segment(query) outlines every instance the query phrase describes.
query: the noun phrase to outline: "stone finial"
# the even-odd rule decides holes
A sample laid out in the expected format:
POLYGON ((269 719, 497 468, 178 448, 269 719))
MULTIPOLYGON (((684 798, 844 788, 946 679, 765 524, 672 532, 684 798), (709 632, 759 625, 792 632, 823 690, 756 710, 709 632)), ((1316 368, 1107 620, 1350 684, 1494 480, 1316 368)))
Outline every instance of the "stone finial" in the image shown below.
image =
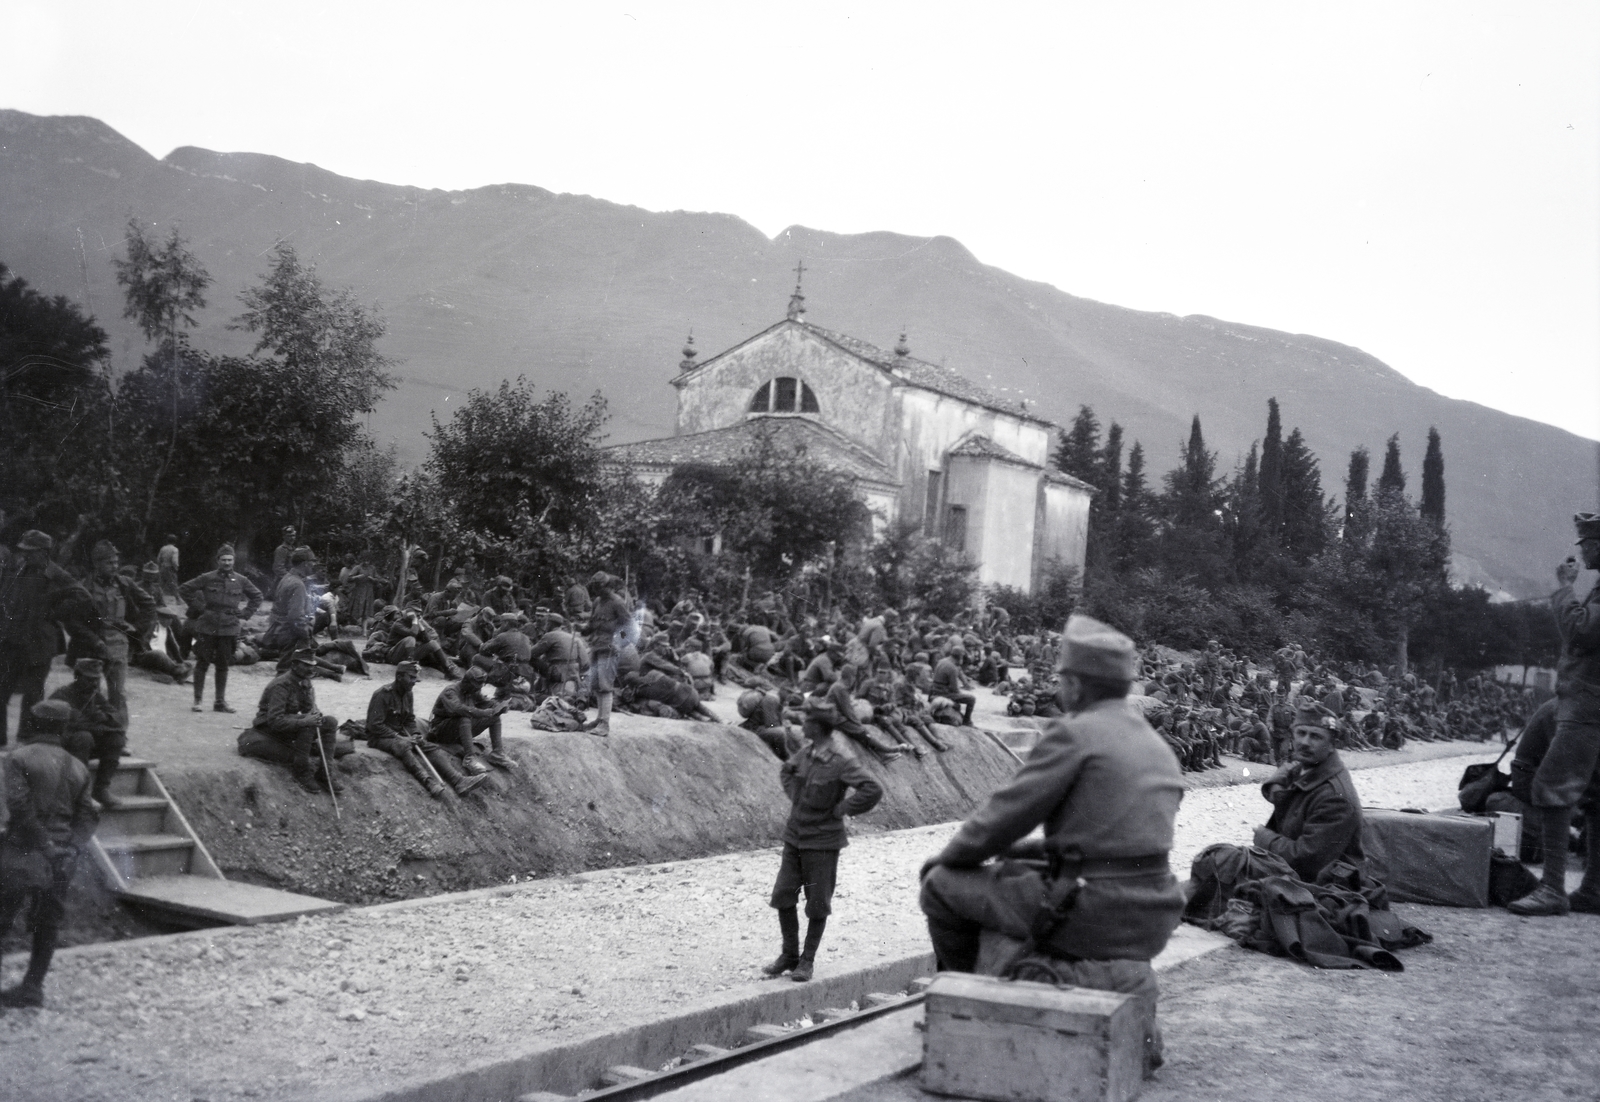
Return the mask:
POLYGON ((787 319, 799 321, 806 311, 805 300, 801 287, 804 269, 803 258, 795 269, 797 278, 796 285, 787 308, 787 319))
POLYGON ((694 346, 694 339, 691 331, 682 350, 683 359, 680 363, 680 370, 686 372, 691 370, 696 366, 695 361, 698 353, 694 346))
POLYGON ((902 331, 896 344, 893 349, 896 356, 902 358, 909 356, 910 350, 907 339, 907 332, 902 331))

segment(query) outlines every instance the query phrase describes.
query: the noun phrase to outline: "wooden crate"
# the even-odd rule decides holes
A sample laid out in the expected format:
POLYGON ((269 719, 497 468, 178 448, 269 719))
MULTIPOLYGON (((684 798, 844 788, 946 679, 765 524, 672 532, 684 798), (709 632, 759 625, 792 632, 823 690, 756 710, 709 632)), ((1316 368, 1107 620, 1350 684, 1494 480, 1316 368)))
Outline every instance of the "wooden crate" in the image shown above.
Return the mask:
POLYGON ((935 978, 926 995, 926 1027, 921 1086, 932 1093, 1003 1102, 1127 1102, 1142 1091, 1146 1024, 1134 999, 1128 995, 1082 988, 1057 988, 1047 984, 1005 981, 974 974, 942 973, 935 978))

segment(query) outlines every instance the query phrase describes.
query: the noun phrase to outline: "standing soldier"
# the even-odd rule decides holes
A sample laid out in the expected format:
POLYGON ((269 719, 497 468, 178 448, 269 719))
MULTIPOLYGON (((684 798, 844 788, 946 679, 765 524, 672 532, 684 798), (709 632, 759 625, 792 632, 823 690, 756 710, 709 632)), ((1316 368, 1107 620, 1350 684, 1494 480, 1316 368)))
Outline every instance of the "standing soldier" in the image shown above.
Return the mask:
POLYGON ((131 638, 140 633, 136 623, 146 623, 154 614, 156 600, 133 581, 119 574, 120 559, 118 549, 108 541, 102 539, 92 548, 93 573, 86 587, 97 615, 97 622, 93 622, 94 635, 100 646, 87 648, 103 661, 106 695, 125 729, 128 719, 126 684, 131 638))
MULTIPOLYGON (((7 743, 7 714, 11 695, 22 694, 21 719, 25 722, 30 711, 44 696, 44 685, 53 657, 65 649, 60 621, 79 625, 92 614, 87 592, 64 569, 49 560, 54 540, 41 530, 28 530, 19 538, 16 555, 0 565, 0 747, 7 743)), ((86 629, 76 626, 74 634, 86 629)))
POLYGON ((769 902, 778 913, 781 941, 780 955, 761 971, 773 978, 787 972, 796 983, 813 979, 815 957, 830 914, 840 852, 848 843, 844 819, 871 811, 884 792, 846 745, 826 725, 806 723, 807 745, 792 755, 780 766, 780 781, 792 805, 784 830, 780 867, 769 902), (805 890, 808 924, 803 947, 799 940, 797 907, 801 888, 805 890))
POLYGON ((373 691, 365 721, 368 744, 397 758, 435 799, 442 797, 448 784, 459 795, 465 796, 488 778, 482 775, 465 775, 456 767, 453 756, 442 748, 427 741, 415 713, 412 690, 419 678, 419 667, 415 661, 403 661, 396 665, 393 683, 373 691))
POLYGON ((40 701, 30 709, 31 721, 19 735, 20 747, 10 755, 5 767, 5 794, 10 827, 0 842, 0 936, 7 935, 17 914, 27 907, 33 935, 27 971, 19 984, 0 992, 0 1007, 40 1007, 43 1003, 42 985, 50 964, 65 914, 65 902, 79 856, 93 834, 98 817, 86 768, 59 745, 72 708, 61 700, 40 701))
MULTIPOLYGON (((1528 916, 1565 915, 1571 910, 1600 914, 1600 841, 1592 818, 1586 840, 1586 866, 1580 888, 1568 898, 1565 883, 1570 824, 1575 808, 1594 777, 1600 756, 1600 585, 1593 586, 1581 602, 1573 591, 1580 563, 1571 556, 1556 568, 1559 589, 1550 598, 1562 644, 1557 673, 1557 710, 1555 734, 1531 781, 1532 815, 1539 826, 1544 853, 1542 883, 1532 893, 1507 905, 1512 913, 1528 916)), ((1582 564, 1587 569, 1600 569, 1600 513, 1579 513, 1574 518, 1582 564)))
POLYGON ((621 580, 604 572, 597 572, 589 579, 589 588, 598 595, 589 615, 587 630, 591 659, 589 684, 597 699, 597 717, 591 721, 586 721, 582 729, 602 737, 610 735, 610 720, 617 676, 617 652, 627 643, 636 641, 638 633, 631 608, 619 595, 621 580))
POLYGON ((309 643, 317 611, 317 603, 310 593, 306 580, 315 566, 315 558, 309 547, 294 548, 290 555, 288 572, 278 581, 274 591, 268 627, 262 638, 262 649, 266 655, 280 657, 279 670, 286 668, 291 654, 309 643))
POLYGON ((968 972, 978 969, 981 934, 988 929, 1025 943, 1011 963, 1051 975, 1060 982, 1135 995, 1147 1017, 1146 1065, 1152 1069, 1161 1063, 1161 1039, 1154 1017, 1158 989, 1151 963, 1180 921, 1186 898, 1167 864, 1184 783, 1177 761, 1159 735, 1124 700, 1137 669, 1137 653, 1130 638, 1089 617, 1074 614, 1067 622, 1061 649, 1059 702, 1066 716, 1050 723, 1040 742, 1012 780, 964 823, 950 843, 923 865, 921 902, 940 969, 968 972), (1045 838, 1031 845, 1013 846, 1042 823, 1045 838))
POLYGON ((291 568, 291 558, 296 546, 296 530, 291 526, 285 526, 282 532, 282 542, 275 548, 273 563, 273 588, 275 592, 277 586, 289 572, 291 568))
POLYGON ((159 573, 159 586, 159 597, 176 599, 179 595, 180 557, 176 534, 167 534, 163 545, 158 552, 156 561, 159 573))
POLYGON ((231 713, 235 711, 226 701, 228 674, 243 623, 253 617, 262 602, 262 594, 249 579, 234 571, 235 555, 232 544, 223 544, 216 553, 214 570, 195 577, 180 587, 180 595, 186 604, 194 635, 192 654, 195 659, 192 711, 201 711, 206 670, 215 665, 214 711, 231 713))

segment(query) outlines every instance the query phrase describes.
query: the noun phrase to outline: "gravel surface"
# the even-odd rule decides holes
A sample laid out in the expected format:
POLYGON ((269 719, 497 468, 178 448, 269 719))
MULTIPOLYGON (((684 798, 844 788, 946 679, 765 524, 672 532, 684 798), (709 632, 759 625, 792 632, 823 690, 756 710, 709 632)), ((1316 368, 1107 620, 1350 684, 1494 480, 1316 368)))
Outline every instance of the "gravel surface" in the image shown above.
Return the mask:
MULTIPOLYGON (((516 1051, 638 1024, 762 984, 758 968, 776 952, 775 923, 765 901, 777 863, 774 850, 604 871, 424 901, 393 904, 279 926, 232 929, 87 947, 61 953, 47 983, 48 1009, 0 1014, 0 1063, 11 1099, 194 1099, 312 1097, 335 1090, 378 1089, 418 1076, 505 1057, 516 1051)), ((818 964, 821 972, 841 972, 927 951, 916 900, 916 869, 955 829, 946 824, 862 837, 843 854, 835 915, 818 964)), ((1195 852, 1214 841, 1244 841, 1269 808, 1255 787, 1191 791, 1180 814, 1174 865, 1184 869, 1195 852)), ((1449 807, 1465 757, 1365 769, 1356 778, 1365 804, 1386 806, 1449 807)), ((26 958, 14 953, 4 963, 5 982, 15 982, 26 958)))

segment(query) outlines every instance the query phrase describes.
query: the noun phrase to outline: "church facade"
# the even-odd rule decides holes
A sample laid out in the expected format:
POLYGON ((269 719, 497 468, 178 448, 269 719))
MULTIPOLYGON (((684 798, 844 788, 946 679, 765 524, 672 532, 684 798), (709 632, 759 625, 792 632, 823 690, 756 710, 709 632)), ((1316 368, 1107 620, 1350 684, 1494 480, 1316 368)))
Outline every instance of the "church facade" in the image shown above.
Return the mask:
POLYGON ((953 370, 912 357, 903 336, 892 352, 806 322, 798 288, 786 319, 699 364, 691 344, 671 384, 677 391, 676 432, 670 437, 614 446, 609 454, 648 483, 659 484, 678 463, 735 463, 760 433, 781 447, 803 449, 809 458, 849 473, 881 525, 911 522, 977 563, 979 581, 1031 591, 1052 559, 1083 567, 1091 486, 1048 465, 1056 427, 1018 404, 980 388, 953 370))

